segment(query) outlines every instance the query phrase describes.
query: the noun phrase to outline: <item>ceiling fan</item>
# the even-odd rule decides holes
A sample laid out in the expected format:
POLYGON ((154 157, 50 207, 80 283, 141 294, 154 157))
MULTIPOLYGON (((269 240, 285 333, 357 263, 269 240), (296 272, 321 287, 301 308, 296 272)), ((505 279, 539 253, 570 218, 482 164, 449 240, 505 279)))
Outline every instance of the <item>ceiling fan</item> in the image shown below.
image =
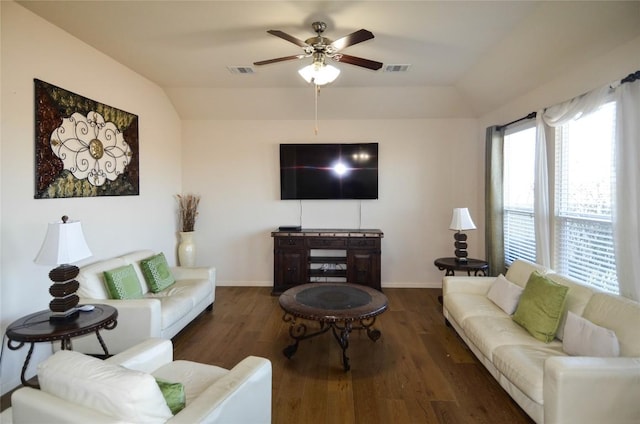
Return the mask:
POLYGON ((373 38, 375 37, 370 31, 363 29, 358 30, 335 41, 321 35, 326 29, 326 22, 314 22, 311 27, 318 34, 303 41, 280 30, 267 30, 268 33, 295 44, 303 49, 303 54, 294 55, 254 62, 256 66, 291 60, 303 59, 309 57, 313 57, 313 64, 300 70, 300 74, 309 82, 313 82, 317 85, 322 85, 334 81, 340 71, 336 68, 326 64, 325 59, 329 58, 337 62, 345 63, 373 70, 381 69, 383 63, 341 53, 340 51, 345 48, 373 38), (305 76, 304 69, 308 69, 305 76))

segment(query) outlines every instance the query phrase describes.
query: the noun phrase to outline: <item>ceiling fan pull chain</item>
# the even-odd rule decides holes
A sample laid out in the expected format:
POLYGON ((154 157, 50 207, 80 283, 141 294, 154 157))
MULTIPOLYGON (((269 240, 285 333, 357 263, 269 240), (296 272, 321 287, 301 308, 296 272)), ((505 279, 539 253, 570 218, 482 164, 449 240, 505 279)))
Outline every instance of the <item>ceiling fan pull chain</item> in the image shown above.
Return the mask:
POLYGON ((314 132, 317 137, 318 134, 318 95, 320 90, 320 86, 314 84, 315 92, 315 125, 314 132))

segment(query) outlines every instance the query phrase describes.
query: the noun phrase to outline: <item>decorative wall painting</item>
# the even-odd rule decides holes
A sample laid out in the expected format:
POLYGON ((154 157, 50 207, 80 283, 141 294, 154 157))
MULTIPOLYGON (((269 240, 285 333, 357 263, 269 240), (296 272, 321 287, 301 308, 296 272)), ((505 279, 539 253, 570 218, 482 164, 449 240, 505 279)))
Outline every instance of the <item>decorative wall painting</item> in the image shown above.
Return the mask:
POLYGON ((84 197, 139 195, 139 157, 138 116, 84 97, 34 78, 35 94, 35 199, 84 197))

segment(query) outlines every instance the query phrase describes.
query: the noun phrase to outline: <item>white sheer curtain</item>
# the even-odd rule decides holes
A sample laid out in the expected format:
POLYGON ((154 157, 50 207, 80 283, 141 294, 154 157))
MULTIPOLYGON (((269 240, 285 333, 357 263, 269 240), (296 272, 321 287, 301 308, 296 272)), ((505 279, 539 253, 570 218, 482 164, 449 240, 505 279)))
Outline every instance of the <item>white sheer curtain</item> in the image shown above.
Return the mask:
POLYGON ((611 86, 606 85, 569 101, 538 111, 536 117, 537 132, 536 149, 535 181, 534 214, 536 238, 537 261, 544 266, 551 267, 550 215, 549 190, 549 181, 547 161, 547 142, 546 137, 547 129, 564 125, 572 120, 588 114, 594 111, 604 103, 612 94, 611 86))
POLYGON ((617 105, 616 140, 615 158, 616 162, 616 183, 613 226, 618 280, 621 295, 636 300, 640 300, 640 81, 621 84, 615 89, 615 96, 617 105))
POLYGON ((543 120, 544 111, 539 111, 536 116, 536 138, 534 178, 534 224, 536 243, 536 250, 537 262, 546 267, 551 268, 550 245, 550 214, 548 174, 549 170, 547 163, 547 148, 545 132, 545 128, 543 120))

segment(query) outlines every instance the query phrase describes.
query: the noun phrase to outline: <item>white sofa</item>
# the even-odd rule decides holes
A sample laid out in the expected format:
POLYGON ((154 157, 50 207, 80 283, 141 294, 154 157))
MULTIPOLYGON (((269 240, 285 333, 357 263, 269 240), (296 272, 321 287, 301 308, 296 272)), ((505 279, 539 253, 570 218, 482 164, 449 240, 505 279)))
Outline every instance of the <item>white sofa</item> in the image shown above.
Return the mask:
POLYGON ((443 278, 443 311, 446 319, 481 362, 505 390, 535 422, 549 424, 623 424, 640 423, 640 304, 624 298, 599 292, 566 277, 529 262, 518 260, 513 263, 504 277, 512 283, 525 287, 531 273, 536 270, 554 282, 568 287, 565 310, 555 339, 548 344, 537 340, 486 296, 496 277, 449 276, 443 278), (614 331, 619 343, 620 357, 592 357, 570 356, 564 352, 562 338, 567 339, 564 329, 568 310, 599 326, 614 331))
MULTIPOLYGON (((212 310, 215 297, 215 283, 216 279, 215 268, 196 268, 176 267, 170 268, 176 280, 175 284, 160 292, 154 293, 149 290, 140 268, 140 261, 156 254, 151 250, 140 250, 121 256, 103 260, 81 267, 77 280, 80 286, 77 293, 80 298, 80 304, 104 304, 113 306, 118 310, 117 327, 112 330, 101 330, 100 334, 105 342, 110 354, 118 353, 149 338, 171 339, 201 313, 205 310, 212 310), (143 298, 124 300, 110 299, 105 284, 104 272, 132 264, 140 281, 143 298)), ((104 354, 95 334, 72 339, 73 350, 93 354, 104 354)))
POLYGON ((12 394, 12 407, 2 414, 3 422, 24 423, 77 423, 110 424, 132 422, 201 423, 235 424, 239 423, 258 424, 271 422, 272 369, 270 361, 264 358, 248 356, 230 370, 215 366, 180 360, 174 361, 171 341, 159 339, 150 339, 104 361, 75 352, 59 351, 39 366, 39 377, 43 386, 41 390, 30 388, 21 388, 12 394), (184 385, 186 404, 183 409, 172 416, 153 378, 149 376, 184 385))

